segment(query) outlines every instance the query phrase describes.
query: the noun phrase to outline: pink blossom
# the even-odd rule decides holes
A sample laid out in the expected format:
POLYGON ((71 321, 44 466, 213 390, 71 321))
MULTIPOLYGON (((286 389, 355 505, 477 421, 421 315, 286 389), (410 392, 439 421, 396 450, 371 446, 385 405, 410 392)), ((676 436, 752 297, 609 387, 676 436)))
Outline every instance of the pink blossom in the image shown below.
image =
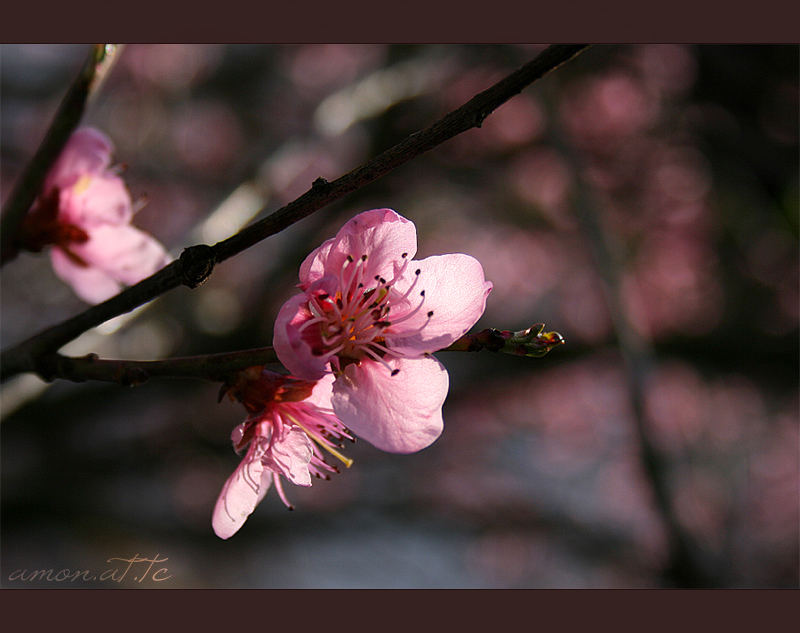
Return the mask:
POLYGON ((241 401, 249 413, 248 418, 234 429, 231 438, 235 449, 238 453, 250 444, 245 457, 224 485, 215 506, 212 519, 213 529, 220 538, 227 539, 237 532, 265 495, 273 482, 281 499, 288 508, 292 509, 283 489, 281 475, 299 486, 311 486, 311 476, 328 479, 330 472, 339 472, 336 468, 326 463, 319 448, 325 449, 349 466, 353 462, 336 451, 341 439, 352 439, 331 409, 331 389, 333 377, 327 376, 315 383, 277 374, 257 367, 241 372, 236 383, 228 389, 229 395, 241 401))
POLYGON ((72 286, 77 295, 89 303, 98 303, 118 293, 123 285, 132 285, 151 275, 169 262, 169 258, 161 244, 151 236, 130 225, 134 214, 131 197, 123 181, 110 166, 113 144, 103 133, 93 128, 81 128, 72 135, 45 179, 43 190, 23 224, 20 243, 29 250, 38 251, 49 245, 52 264, 57 276, 72 286))
POLYGON ((377 447, 390 452, 408 453, 420 450, 434 442, 444 429, 441 409, 450 383, 444 366, 429 354, 446 347, 468 331, 482 315, 492 284, 485 280, 480 262, 465 254, 436 255, 415 262, 412 258, 416 252, 416 231, 413 223, 390 209, 376 209, 356 215, 303 261, 299 273, 301 293, 289 299, 281 309, 275 323, 274 346, 280 361, 296 376, 313 381, 334 372, 332 409, 348 428, 377 447))

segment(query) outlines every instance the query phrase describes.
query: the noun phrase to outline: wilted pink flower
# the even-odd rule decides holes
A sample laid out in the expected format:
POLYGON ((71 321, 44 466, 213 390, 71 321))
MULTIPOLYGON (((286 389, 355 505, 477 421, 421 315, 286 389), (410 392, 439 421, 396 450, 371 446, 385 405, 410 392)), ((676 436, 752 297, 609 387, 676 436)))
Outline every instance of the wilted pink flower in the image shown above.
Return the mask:
POLYGON ((134 213, 130 195, 123 181, 110 166, 113 144, 103 133, 93 128, 81 128, 72 135, 45 179, 43 190, 23 224, 21 243, 27 250, 38 251, 51 244, 51 259, 55 273, 72 287, 78 296, 89 303, 98 303, 118 293, 122 285, 132 285, 149 276, 168 263, 169 259, 162 245, 151 236, 130 225, 134 213))
POLYGON ((240 373, 238 380, 228 391, 230 396, 241 401, 250 416, 233 430, 232 439, 235 450, 239 452, 250 443, 245 457, 224 485, 213 512, 212 525, 215 532, 220 538, 227 539, 237 532, 267 492, 273 481, 280 497, 286 506, 292 509, 283 489, 280 477, 283 476, 296 485, 311 486, 311 475, 328 480, 330 472, 339 471, 324 461, 320 448, 325 449, 349 466, 353 462, 340 454, 336 449, 342 439, 353 439, 331 410, 331 386, 334 378, 328 375, 316 383, 296 379, 255 367, 240 373))
POLYGON ((441 409, 448 390, 448 375, 444 367, 430 354, 451 344, 473 326, 483 313, 492 284, 486 281, 480 262, 465 254, 448 254, 412 261, 416 248, 415 224, 389 209, 376 209, 356 215, 303 261, 299 273, 301 293, 289 299, 281 309, 275 323, 274 346, 280 360, 295 376, 314 381, 332 371, 335 377, 332 405, 336 414, 348 428, 377 447, 390 452, 409 453, 427 447, 441 434, 443 426, 441 409))

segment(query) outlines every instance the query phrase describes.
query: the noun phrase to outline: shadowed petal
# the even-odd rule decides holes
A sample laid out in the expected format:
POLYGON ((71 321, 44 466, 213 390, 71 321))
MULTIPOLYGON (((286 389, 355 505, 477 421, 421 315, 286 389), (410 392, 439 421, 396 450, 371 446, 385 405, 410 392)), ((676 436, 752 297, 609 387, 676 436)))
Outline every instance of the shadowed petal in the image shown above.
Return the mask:
POLYGON ((324 358, 313 354, 311 345, 303 338, 299 328, 302 324, 312 317, 307 306, 308 301, 305 294, 298 294, 287 300, 281 308, 275 320, 273 340, 273 346, 280 361, 294 376, 306 380, 318 380, 325 375, 327 362, 324 358))

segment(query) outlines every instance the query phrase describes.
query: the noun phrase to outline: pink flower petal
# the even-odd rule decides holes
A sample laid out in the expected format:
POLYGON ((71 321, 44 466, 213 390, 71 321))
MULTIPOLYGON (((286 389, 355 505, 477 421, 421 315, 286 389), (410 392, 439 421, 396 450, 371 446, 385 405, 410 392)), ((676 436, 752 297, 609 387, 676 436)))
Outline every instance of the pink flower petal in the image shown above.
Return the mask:
POLYGON ((443 424, 441 408, 447 394, 449 383, 447 371, 435 358, 428 357, 417 359, 396 359, 389 362, 392 369, 400 369, 394 377, 387 368, 377 362, 365 360, 358 364, 350 364, 334 383, 333 408, 340 420, 356 434, 382 450, 398 453, 411 453, 425 448, 437 439, 443 430, 443 424))
POLYGON ((297 427, 291 427, 280 440, 275 440, 264 456, 265 466, 274 472, 286 476, 288 480, 297 485, 306 486, 311 486, 311 479, 309 471, 309 465, 313 452, 312 443, 304 431, 297 427))
POLYGON ((320 247, 313 250, 304 260, 300 266, 298 275, 300 280, 300 286, 304 291, 313 283, 319 280, 325 276, 325 268, 328 257, 335 238, 327 239, 320 247))
POLYGON ((101 269, 114 279, 127 285, 132 285, 151 275, 170 262, 164 247, 153 237, 129 225, 100 225, 91 229, 89 241, 82 244, 75 244, 71 249, 91 266, 101 269))
POLYGON ((61 279, 72 287, 76 295, 86 302, 92 304, 97 304, 117 294, 121 288, 121 284, 99 268, 81 266, 72 261, 60 248, 54 247, 50 252, 51 261, 55 274, 61 279))
POLYGON ((122 179, 113 175, 91 176, 85 181, 81 180, 71 187, 61 189, 59 204, 59 219, 63 222, 74 224, 85 228, 100 224, 129 224, 133 215, 131 196, 122 179))
POLYGON ((255 449, 252 445, 247 455, 228 479, 224 485, 215 506, 212 517, 212 526, 216 535, 223 539, 228 539, 239 530, 249 516, 268 491, 272 480, 272 473, 264 468, 259 458, 254 459, 255 449))
POLYGON ((89 127, 77 129, 70 137, 60 155, 51 169, 45 181, 43 190, 47 191, 53 187, 64 188, 72 186, 84 175, 97 175, 106 169, 110 163, 113 145, 109 138, 99 130, 89 127))
POLYGON ((301 335, 298 328, 312 316, 307 307, 307 298, 305 294, 298 294, 287 300, 281 308, 276 318, 273 339, 273 346, 280 361, 294 376, 306 380, 317 380, 323 377, 327 370, 327 359, 313 354, 311 346, 301 335))
POLYGON ((390 209, 375 209, 358 214, 346 223, 339 231, 336 236, 311 253, 301 265, 299 275, 301 285, 304 289, 327 274, 339 275, 343 270, 348 256, 358 261, 364 254, 369 255, 363 273, 366 280, 379 276, 390 278, 393 272, 393 263, 401 261, 404 253, 410 260, 416 252, 416 229, 413 223, 390 209))
POLYGON ((479 319, 484 311, 487 297, 492 288, 492 283, 485 280, 483 268, 474 257, 458 253, 430 257, 410 264, 407 274, 396 285, 395 291, 402 295, 414 280, 416 268, 422 271, 410 296, 407 310, 415 308, 422 299, 420 292, 425 291, 424 301, 421 308, 410 318, 403 320, 402 315, 394 309, 390 320, 398 322, 386 330, 385 335, 388 347, 403 354, 419 354, 430 353, 448 346, 468 331, 479 319))
POLYGON ((333 373, 328 373, 318 380, 314 386, 311 395, 303 401, 324 410, 328 410, 332 409, 332 402, 334 378, 333 373))

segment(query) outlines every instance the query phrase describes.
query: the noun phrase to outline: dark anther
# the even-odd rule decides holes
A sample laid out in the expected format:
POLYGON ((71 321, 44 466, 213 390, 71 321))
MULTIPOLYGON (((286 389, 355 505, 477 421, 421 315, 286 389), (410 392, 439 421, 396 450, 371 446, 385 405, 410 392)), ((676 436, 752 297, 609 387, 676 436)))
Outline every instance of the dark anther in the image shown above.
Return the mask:
POLYGON ((363 283, 359 283, 357 287, 359 288, 363 288, 364 286, 364 284, 363 283))
POLYGON ((361 257, 362 262, 367 260, 367 256, 368 255, 364 254, 361 257))
POLYGON ((424 297, 425 295, 425 290, 423 290, 420 292, 420 296, 424 297))
POLYGON ((378 275, 377 275, 373 278, 377 281, 380 280, 380 276, 378 275))
POLYGON ((343 308, 343 302, 341 298, 337 298, 336 302, 337 306, 341 309, 343 308))
POLYGON ((400 371, 399 369, 395 369, 391 371, 391 376, 396 376, 400 371))
POLYGON ((350 263, 352 263, 354 260, 352 256, 348 254, 346 260, 350 263))
POLYGON ((429 318, 433 316, 434 312, 433 311, 429 311, 427 314, 427 315, 429 318))
POLYGON ((213 248, 207 245, 201 244, 184 249, 179 259, 182 279, 182 283, 190 288, 195 288, 204 282, 210 275, 214 267, 216 260, 213 248))
POLYGON ((327 300, 329 297, 330 296, 326 293, 320 294, 318 298, 323 301, 327 300))
POLYGON ((407 252, 403 252, 401 256, 402 258, 406 258, 408 255, 408 253, 407 252))
POLYGON ((421 273, 421 269, 417 269, 415 272, 415 275, 420 275, 421 273))

